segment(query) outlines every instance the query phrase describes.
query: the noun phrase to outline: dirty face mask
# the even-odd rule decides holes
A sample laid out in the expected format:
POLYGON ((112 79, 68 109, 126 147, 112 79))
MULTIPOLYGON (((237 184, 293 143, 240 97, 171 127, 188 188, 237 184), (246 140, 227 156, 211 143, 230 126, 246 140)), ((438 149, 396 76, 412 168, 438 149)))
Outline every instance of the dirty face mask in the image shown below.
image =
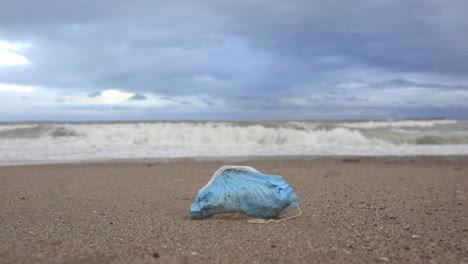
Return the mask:
POLYGON ((287 219, 285 218, 278 220, 273 219, 284 215, 293 209, 298 208, 299 215, 293 217, 299 216, 301 212, 299 208, 301 202, 289 184, 282 180, 282 176, 276 176, 264 174, 250 167, 242 166, 223 166, 216 171, 207 185, 200 190, 194 202, 190 207, 190 213, 193 219, 202 219, 216 214, 241 212, 249 216, 265 218, 271 220, 259 219, 248 221, 254 223, 265 223, 281 221, 287 219))

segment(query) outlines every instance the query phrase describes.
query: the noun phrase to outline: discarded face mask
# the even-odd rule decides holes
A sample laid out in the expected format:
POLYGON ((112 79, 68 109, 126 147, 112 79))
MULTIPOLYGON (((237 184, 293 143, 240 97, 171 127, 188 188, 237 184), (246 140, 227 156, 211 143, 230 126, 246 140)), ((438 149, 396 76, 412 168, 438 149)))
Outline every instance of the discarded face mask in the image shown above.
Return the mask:
POLYGON ((242 166, 223 166, 216 171, 207 185, 200 190, 194 202, 190 207, 190 213, 193 219, 202 219, 217 214, 242 212, 249 216, 266 218, 271 220, 257 219, 250 220, 251 223, 262 223, 277 222, 296 217, 302 214, 300 210, 301 201, 289 184, 282 180, 282 176, 276 176, 264 174, 250 167, 242 166), (284 218, 277 220, 270 218, 277 218, 296 208, 299 210, 299 214, 291 217, 284 218))

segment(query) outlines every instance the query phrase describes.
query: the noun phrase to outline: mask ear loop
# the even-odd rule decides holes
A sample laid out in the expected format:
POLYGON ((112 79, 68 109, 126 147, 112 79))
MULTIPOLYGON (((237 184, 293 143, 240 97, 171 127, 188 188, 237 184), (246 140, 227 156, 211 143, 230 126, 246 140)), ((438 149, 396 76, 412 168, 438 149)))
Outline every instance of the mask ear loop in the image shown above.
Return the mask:
POLYGON ((272 222, 277 223, 288 220, 295 218, 296 218, 302 215, 302 212, 298 204, 296 202, 296 208, 298 209, 299 213, 296 215, 284 218, 278 220, 272 219, 267 220, 263 219, 254 219, 248 220, 249 223, 258 224, 265 224, 270 223, 272 222))

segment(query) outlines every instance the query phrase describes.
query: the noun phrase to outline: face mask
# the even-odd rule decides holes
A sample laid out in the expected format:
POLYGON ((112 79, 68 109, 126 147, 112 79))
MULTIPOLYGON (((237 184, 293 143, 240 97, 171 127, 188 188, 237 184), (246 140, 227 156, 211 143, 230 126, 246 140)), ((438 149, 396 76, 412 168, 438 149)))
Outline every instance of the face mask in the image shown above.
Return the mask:
POLYGON ((202 219, 216 214, 241 212, 250 216, 270 219, 271 220, 255 219, 248 222, 255 223, 265 223, 282 221, 293 217, 276 220, 269 218, 276 218, 287 213, 293 209, 298 208, 300 213, 296 217, 301 214, 299 207, 301 202, 289 184, 282 180, 281 176, 266 175, 250 167, 240 166, 223 166, 216 171, 207 185, 200 190, 194 202, 190 207, 190 213, 193 219, 202 219))

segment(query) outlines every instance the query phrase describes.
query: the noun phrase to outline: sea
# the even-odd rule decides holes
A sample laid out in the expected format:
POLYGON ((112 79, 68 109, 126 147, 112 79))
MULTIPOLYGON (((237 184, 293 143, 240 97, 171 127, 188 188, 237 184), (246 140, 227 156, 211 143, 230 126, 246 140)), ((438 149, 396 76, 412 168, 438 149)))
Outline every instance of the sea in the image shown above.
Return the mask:
POLYGON ((398 156, 431 155, 468 155, 468 120, 426 119, 424 120, 344 120, 322 121, 273 121, 251 122, 198 122, 187 121, 167 122, 151 121, 129 122, 54 122, 0 123, 0 165, 35 164, 42 163, 94 162, 118 160, 168 160, 182 158, 208 159, 212 158, 243 157, 306 156, 318 157, 327 156, 398 156))

